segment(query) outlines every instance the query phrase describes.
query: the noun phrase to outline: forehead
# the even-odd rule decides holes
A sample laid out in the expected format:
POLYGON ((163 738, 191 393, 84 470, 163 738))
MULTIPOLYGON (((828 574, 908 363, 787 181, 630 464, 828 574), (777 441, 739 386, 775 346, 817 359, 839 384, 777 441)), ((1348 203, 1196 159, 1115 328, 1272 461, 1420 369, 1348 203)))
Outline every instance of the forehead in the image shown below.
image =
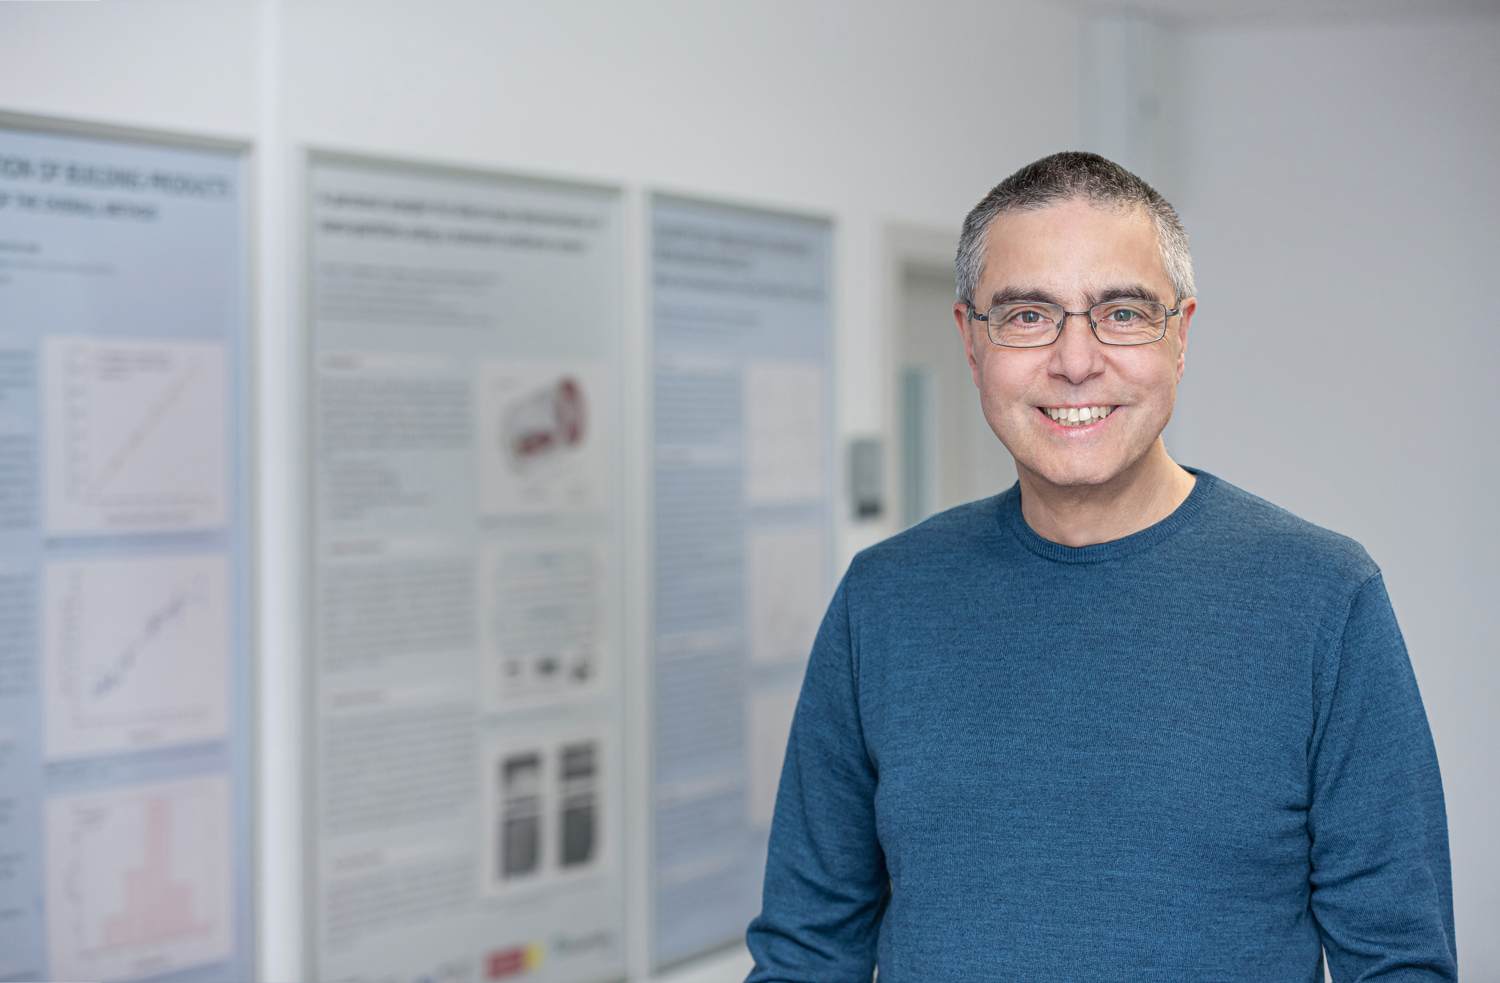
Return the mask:
POLYGON ((1122 281, 1149 284, 1171 290, 1153 222, 1143 209, 1100 208, 1080 199, 1040 209, 1011 211, 995 217, 986 236, 985 266, 980 282, 986 290, 1020 283, 1064 289, 1088 289, 1122 281))

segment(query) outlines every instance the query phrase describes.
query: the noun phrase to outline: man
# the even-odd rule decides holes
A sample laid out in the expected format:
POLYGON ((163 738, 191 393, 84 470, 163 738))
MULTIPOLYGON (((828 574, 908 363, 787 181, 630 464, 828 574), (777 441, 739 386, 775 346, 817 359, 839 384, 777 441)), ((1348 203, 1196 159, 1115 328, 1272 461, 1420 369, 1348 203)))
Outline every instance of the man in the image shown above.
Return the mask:
POLYGON ((1004 494, 947 511, 856 556, 830 606, 809 661, 779 788, 761 912, 747 935, 757 965, 749 981, 868 981, 878 963, 880 983, 994 980, 1321 981, 1324 950, 1334 981, 1456 979, 1449 858, 1438 764, 1411 667, 1377 567, 1355 542, 1307 523, 1206 473, 1177 466, 1159 437, 1171 415, 1196 302, 1186 237, 1172 207, 1140 179, 1097 155, 1064 152, 1027 166, 995 187, 966 219, 958 256, 957 321, 987 421, 1015 459, 1019 482, 1004 494))

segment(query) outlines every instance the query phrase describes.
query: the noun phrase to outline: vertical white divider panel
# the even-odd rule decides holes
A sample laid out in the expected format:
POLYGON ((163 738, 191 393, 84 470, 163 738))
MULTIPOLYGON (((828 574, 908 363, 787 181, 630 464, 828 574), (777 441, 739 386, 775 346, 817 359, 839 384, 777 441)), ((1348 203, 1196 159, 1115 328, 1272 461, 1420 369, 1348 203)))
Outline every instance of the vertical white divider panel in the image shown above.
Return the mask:
POLYGON ((649 252, 650 248, 649 195, 638 187, 625 195, 623 214, 625 326, 623 363, 626 416, 625 505, 625 540, 626 678, 625 682, 626 812, 626 935, 629 979, 642 982, 651 976, 653 852, 652 843, 654 788, 654 698, 650 641, 654 630, 653 486, 652 339, 650 324, 649 252))
POLYGON ((282 70, 282 0, 265 0, 257 5, 257 129, 254 155, 255 207, 254 212, 257 438, 256 508, 259 552, 257 714, 259 759, 256 779, 257 979, 276 981, 306 980, 302 962, 303 886, 301 860, 301 642, 305 614, 302 597, 303 553, 302 412, 304 405, 300 308, 296 286, 303 239, 294 215, 300 176, 284 136, 282 70))

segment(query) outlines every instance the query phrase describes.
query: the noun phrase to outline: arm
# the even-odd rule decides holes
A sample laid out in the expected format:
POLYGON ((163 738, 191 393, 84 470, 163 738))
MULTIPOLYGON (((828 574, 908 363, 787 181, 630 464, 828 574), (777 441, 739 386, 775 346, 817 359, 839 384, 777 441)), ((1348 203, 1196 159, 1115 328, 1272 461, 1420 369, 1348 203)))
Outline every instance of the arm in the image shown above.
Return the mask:
POLYGON ((1307 820, 1311 842, 1311 908, 1320 928, 1333 981, 1456 980, 1456 954, 1445 808, 1436 754, 1407 652, 1380 575, 1375 575, 1355 593, 1340 641, 1317 678, 1318 715, 1309 757, 1312 797, 1307 820))
POLYGON ((874 800, 878 774, 867 753, 858 711, 855 661, 847 615, 846 580, 832 600, 815 642, 794 718, 778 792, 768 852, 762 912, 750 925, 746 941, 757 963, 746 983, 804 983, 869 982, 875 962, 876 941, 889 881, 876 831, 874 800))

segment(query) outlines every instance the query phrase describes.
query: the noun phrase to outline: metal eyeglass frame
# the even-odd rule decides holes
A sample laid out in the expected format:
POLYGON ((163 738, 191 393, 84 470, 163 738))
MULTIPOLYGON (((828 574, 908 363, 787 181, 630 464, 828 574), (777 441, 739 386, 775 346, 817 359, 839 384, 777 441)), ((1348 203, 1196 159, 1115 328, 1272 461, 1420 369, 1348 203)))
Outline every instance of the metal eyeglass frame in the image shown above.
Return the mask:
MULTIPOLYGON (((1092 312, 1099 307, 1130 301, 1123 299, 1102 302, 1083 312, 1068 312, 1059 305, 1043 302, 1035 302, 1035 306, 1043 306, 1056 308, 1062 312, 1056 332, 1052 340, 1044 344, 1023 346, 1015 345, 1005 345, 995 341, 989 330, 989 313, 981 315, 976 313, 972 302, 965 302, 969 319, 987 322, 987 336, 992 343, 998 347, 1007 347, 1020 350, 1047 347, 1055 343, 1060 337, 1068 317, 1075 316, 1083 316, 1087 318, 1092 332, 1100 343, 1113 347, 1136 347, 1148 344, 1153 344, 1163 339, 1167 332, 1167 322, 1170 317, 1180 314, 1180 307, 1165 310, 1161 335, 1151 341, 1128 343, 1110 342, 1099 336, 1092 312)), ((1025 306, 1027 302, 1016 302, 1011 304, 1003 304, 990 308, 990 312, 1002 306, 1025 306)), ((1139 298, 1139 302, 1162 303, 1144 298, 1139 298)))

